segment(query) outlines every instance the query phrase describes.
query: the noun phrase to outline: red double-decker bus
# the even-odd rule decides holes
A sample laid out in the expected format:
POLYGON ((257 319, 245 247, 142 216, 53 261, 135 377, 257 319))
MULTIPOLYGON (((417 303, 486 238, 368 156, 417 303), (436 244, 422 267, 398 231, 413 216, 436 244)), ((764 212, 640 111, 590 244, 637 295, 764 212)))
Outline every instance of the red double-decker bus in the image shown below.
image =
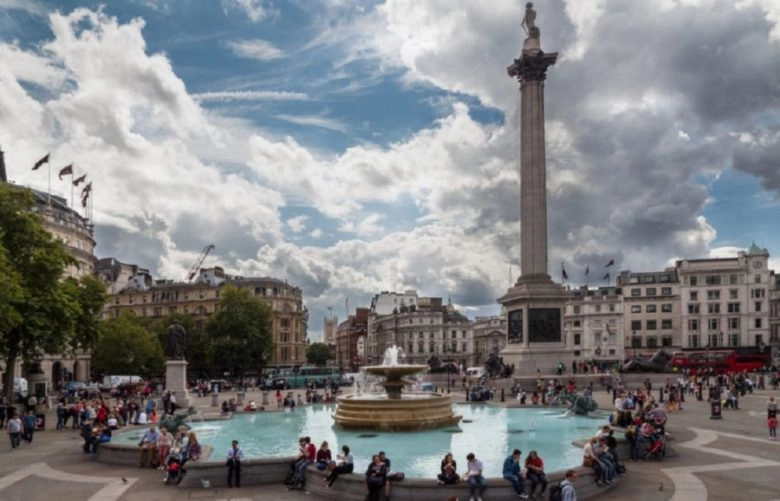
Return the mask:
POLYGON ((673 353, 671 362, 673 369, 680 371, 687 370, 692 374, 704 374, 709 370, 715 374, 731 373, 747 371, 752 372, 759 371, 769 365, 770 360, 769 353, 763 353, 759 351, 747 350, 743 351, 732 349, 730 350, 710 350, 678 351, 673 353))

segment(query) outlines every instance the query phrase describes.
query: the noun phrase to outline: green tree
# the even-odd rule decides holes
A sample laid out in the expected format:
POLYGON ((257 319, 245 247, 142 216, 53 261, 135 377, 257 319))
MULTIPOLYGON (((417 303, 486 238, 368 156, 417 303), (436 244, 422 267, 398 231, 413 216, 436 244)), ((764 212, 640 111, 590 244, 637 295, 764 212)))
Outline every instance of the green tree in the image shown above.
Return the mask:
POLYGON ((227 371, 240 376, 242 381, 247 370, 254 369, 262 369, 271 352, 273 346, 272 329, 272 312, 266 303, 260 299, 253 297, 248 289, 238 289, 228 285, 222 291, 217 313, 208 320, 205 329, 209 339, 209 354, 214 366, 223 371, 227 371))
POLYGON ((311 343, 306 350, 306 356, 308 363, 314 364, 320 366, 326 365, 327 361, 332 358, 331 355, 329 346, 325 343, 311 343))
POLYGON ((78 298, 73 296, 74 288, 61 279, 66 266, 75 262, 67 253, 62 243, 54 238, 45 228, 41 217, 33 211, 34 200, 30 191, 0 182, 0 245, 3 249, 2 256, 0 285, 9 285, 10 289, 0 294, 0 312, 5 317, 0 323, 0 354, 5 362, 5 390, 9 400, 13 395, 14 366, 20 357, 27 364, 34 363, 44 352, 55 353, 62 352, 76 333, 75 327, 80 308, 78 298))
POLYGON ((155 376, 161 374, 164 362, 164 357, 162 347, 156 335, 145 328, 139 320, 129 314, 125 313, 116 318, 109 319, 101 323, 99 329, 99 338, 92 353, 92 366, 96 371, 106 373, 140 375, 146 377, 155 376))

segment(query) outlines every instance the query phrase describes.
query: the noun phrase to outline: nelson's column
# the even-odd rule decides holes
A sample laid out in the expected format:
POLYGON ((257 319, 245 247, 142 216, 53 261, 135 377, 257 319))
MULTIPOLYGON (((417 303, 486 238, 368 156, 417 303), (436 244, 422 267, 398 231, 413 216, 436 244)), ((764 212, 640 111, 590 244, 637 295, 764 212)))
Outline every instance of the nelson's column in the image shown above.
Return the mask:
POLYGON ((569 365, 572 356, 562 335, 564 307, 568 294, 562 286, 554 283, 548 274, 546 178, 544 105, 544 84, 547 69, 556 62, 557 53, 544 53, 540 46, 540 32, 535 23, 536 13, 529 2, 523 22, 528 34, 523 44, 522 54, 507 70, 510 77, 516 77, 520 83, 521 99, 521 155, 520 170, 521 192, 521 276, 500 300, 508 316, 507 345, 501 353, 504 363, 514 365, 516 374, 531 374, 540 369, 542 373, 549 373, 560 362, 569 365))

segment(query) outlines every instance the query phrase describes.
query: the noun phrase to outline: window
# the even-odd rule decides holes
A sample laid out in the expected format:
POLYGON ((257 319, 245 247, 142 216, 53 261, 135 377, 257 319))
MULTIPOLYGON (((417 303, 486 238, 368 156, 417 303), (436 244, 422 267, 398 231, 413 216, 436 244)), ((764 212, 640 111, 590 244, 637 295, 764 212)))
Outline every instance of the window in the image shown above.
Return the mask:
POLYGON ((758 301, 756 302, 755 303, 755 311, 757 312, 761 312, 762 310, 762 302, 758 301))
POLYGON ((729 342, 729 346, 735 347, 740 345, 740 335, 738 334, 730 334, 728 337, 729 342))
POLYGON ((700 305, 698 304, 688 304, 688 313, 691 314, 699 314, 700 312, 700 305))
POLYGON ((707 275, 705 278, 705 284, 708 285, 720 285, 721 283, 721 276, 719 275, 707 275))
POLYGON ((655 277, 651 275, 644 275, 642 278, 642 283, 654 283, 655 281, 655 277))
POLYGON ((649 313, 656 313, 657 309, 657 306, 653 304, 650 304, 646 305, 646 312, 649 313))
POLYGON ((709 319, 708 320, 708 328, 710 331, 714 331, 719 330, 719 319, 711 318, 709 319))
POLYGON ((721 341, 719 344, 719 338, 718 334, 709 334, 708 337, 708 342, 710 347, 717 347, 722 344, 722 335, 719 337, 721 337, 721 341))
POLYGON ((707 292, 707 296, 708 300, 712 301, 713 300, 719 300, 720 298, 720 291, 718 290, 708 290, 707 292))
POLYGON ((708 313, 711 314, 716 314, 720 313, 720 304, 718 303, 708 303, 708 313))
POLYGON ((689 280, 690 285, 693 286, 697 286, 697 281, 698 283, 697 276, 691 276, 689 280))
POLYGON ((688 330, 691 331, 698 331, 699 329, 699 320, 697 319, 689 319, 688 322, 688 330))
POLYGON ((574 314, 580 314, 581 310, 581 307, 579 305, 575 305, 573 308, 574 314))
POLYGON ((631 308, 631 313, 641 313, 641 305, 632 305, 631 308))
POLYGON ((733 285, 738 283, 738 276, 735 274, 730 274, 729 277, 729 284, 733 285))
POLYGON ((631 329, 634 330, 641 330, 641 321, 637 320, 633 320, 631 323, 631 329))
POLYGON ((573 340, 574 338, 574 345, 579 346, 581 343, 581 334, 579 333, 574 333, 573 340))
POLYGON ((655 320, 647 320, 646 323, 646 329, 649 330, 656 330, 657 328, 657 321, 655 320))
POLYGON ((656 296, 656 288, 654 287, 650 287, 652 288, 646 288, 646 295, 649 296, 656 296))
POLYGON ((673 311, 673 305, 671 304, 662 304, 661 307, 661 311, 665 313, 669 313, 673 311))
POLYGON ((642 338, 638 336, 633 336, 631 339, 631 347, 635 349, 637 348, 641 348, 642 346, 642 338))
POLYGON ((613 304, 609 304, 609 311, 611 312, 615 312, 615 305, 613 304))
POLYGON ((690 301, 698 301, 698 292, 696 291, 691 291, 690 294, 690 301))
POLYGON ((631 291, 631 295, 632 297, 636 297, 641 296, 641 289, 637 288, 632 288, 631 291))
POLYGON ((595 312, 601 312, 601 305, 595 305, 594 308, 595 308, 595 312))
POLYGON ((763 298, 765 297, 765 293, 764 289, 752 289, 751 292, 751 298, 763 298))
POLYGON ((573 322, 573 326, 576 327, 580 327, 581 325, 581 321, 579 320, 574 320, 573 322))
POLYGON ((280 319, 280 324, 281 328, 289 328, 289 319, 285 318, 281 318, 283 319, 280 319))
POLYGON ((728 325, 729 330, 739 330, 740 328, 740 318, 733 317, 727 319, 728 325))
POLYGON ((739 313, 740 311, 740 303, 728 303, 727 309, 728 313, 739 313))
POLYGON ((739 290, 737 289, 730 289, 729 292, 729 299, 738 299, 739 296, 738 295, 739 290))
POLYGON ((761 283, 761 276, 760 274, 756 274, 755 276, 754 274, 754 283, 761 283))
POLYGON ((689 335, 688 338, 688 346, 691 348, 697 348, 700 346, 700 342, 699 335, 695 334, 696 335, 689 335))
POLYGON ((761 328, 762 328, 762 319, 760 318, 756 318, 754 324, 756 329, 761 328))
POLYGON ((661 340, 662 346, 663 347, 671 347, 672 345, 672 336, 662 336, 661 340))
POLYGON ((668 330, 672 329, 672 320, 670 319, 662 319, 661 324, 661 328, 664 330, 668 330))
POLYGON ((661 290, 661 295, 664 296, 672 295, 672 288, 670 287, 662 287, 661 290))
POLYGON ((658 345, 657 337, 655 336, 648 336, 646 340, 646 344, 648 348, 656 348, 658 345))

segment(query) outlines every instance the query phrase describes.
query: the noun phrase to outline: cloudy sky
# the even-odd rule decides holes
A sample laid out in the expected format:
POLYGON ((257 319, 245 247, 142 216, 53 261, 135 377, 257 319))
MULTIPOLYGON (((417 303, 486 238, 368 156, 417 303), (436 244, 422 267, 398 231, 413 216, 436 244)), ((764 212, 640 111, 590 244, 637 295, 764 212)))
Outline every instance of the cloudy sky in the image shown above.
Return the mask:
MULTIPOLYGON (((275 276, 301 287, 311 313, 310 336, 318 338, 327 309, 343 319, 346 306, 366 305, 377 291, 415 289, 422 295, 448 297, 469 316, 498 313, 497 299, 519 272, 519 91, 505 69, 521 53, 524 0, 415 0, 164 0, 88 1, 0 0, 0 139, 13 182, 46 189, 46 168, 31 172, 32 163, 50 150, 54 169, 70 163, 93 180, 97 254, 150 268, 156 276, 183 279, 205 244, 217 245, 206 262, 246 276, 275 276)), ((591 266, 591 285, 598 285, 610 258, 623 270, 658 270, 683 257, 731 256, 754 242, 780 257, 780 2, 773 0, 549 0, 536 2, 543 50, 560 54, 546 81, 547 156, 551 275, 559 279, 563 261, 573 283, 584 283, 584 269, 591 266)), ((52 191, 70 197, 69 181, 54 177, 52 191)))

